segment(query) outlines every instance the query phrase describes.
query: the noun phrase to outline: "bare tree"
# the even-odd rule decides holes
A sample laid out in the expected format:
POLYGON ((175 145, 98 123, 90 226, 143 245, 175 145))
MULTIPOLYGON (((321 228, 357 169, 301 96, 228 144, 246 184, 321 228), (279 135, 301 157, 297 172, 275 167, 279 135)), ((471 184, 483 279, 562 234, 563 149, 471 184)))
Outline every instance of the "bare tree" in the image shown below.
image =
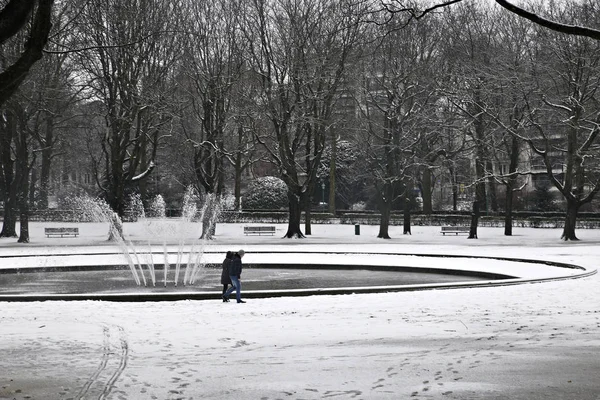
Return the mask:
POLYGON ((448 62, 453 64, 450 70, 451 77, 444 86, 448 96, 452 99, 456 108, 461 111, 467 133, 469 134, 472 145, 472 152, 474 175, 472 182, 474 189, 473 208, 469 238, 473 239, 477 238, 478 221, 481 211, 489 211, 490 202, 496 208, 494 184, 490 170, 491 152, 495 151, 491 143, 492 138, 491 121, 485 111, 488 99, 493 92, 492 78, 494 74, 494 53, 496 46, 495 36, 498 28, 491 10, 468 3, 446 14, 447 42, 445 46, 448 62), (492 201, 488 202, 489 194, 492 201))
POLYGON ((125 210, 125 195, 127 187, 144 179, 154 167, 154 160, 160 136, 172 117, 168 107, 171 103, 169 97, 173 90, 169 85, 174 63, 179 52, 179 41, 172 28, 180 15, 179 2, 170 2, 158 0, 130 0, 115 2, 92 0, 77 15, 77 35, 86 50, 78 53, 82 76, 86 79, 93 97, 99 99, 105 107, 106 130, 99 139, 102 145, 102 154, 90 154, 97 170, 98 185, 110 206, 122 217, 125 210))
POLYGON ((16 237, 15 224, 16 220, 15 207, 25 201, 20 208, 22 222, 20 242, 29 242, 27 218, 27 191, 23 192, 29 182, 23 174, 29 171, 28 158, 15 160, 13 157, 28 155, 26 131, 19 117, 21 114, 16 103, 8 108, 4 107, 26 79, 32 66, 41 58, 52 26, 51 20, 52 14, 53 0, 11 0, 4 3, 0 13, 0 50, 2 54, 2 62, 0 76, 0 105, 3 117, 0 127, 0 186, 3 190, 4 206, 3 226, 0 237, 16 237), (18 152, 13 154, 14 146, 18 147, 18 152), (17 51, 11 52, 18 47, 17 51))
POLYGON ((257 100, 258 106, 271 123, 272 139, 257 138, 264 146, 288 188, 289 212, 288 229, 284 237, 305 237, 300 228, 301 210, 310 204, 310 196, 317 180, 317 171, 329 129, 337 92, 360 27, 357 20, 362 16, 355 8, 363 6, 335 0, 326 4, 316 0, 282 1, 253 0, 238 13, 244 17, 244 32, 249 44, 250 63, 261 86, 261 95, 257 100))
POLYGON ((364 100, 358 100, 364 105, 363 112, 368 125, 365 138, 360 138, 366 151, 365 155, 370 161, 381 216, 378 237, 388 239, 391 211, 394 203, 400 201, 405 212, 404 225, 404 233, 410 233, 410 198, 416 182, 417 171, 422 163, 417 154, 425 132, 435 102, 437 90, 433 79, 436 56, 439 52, 436 48, 439 38, 435 30, 424 24, 409 24, 383 35, 381 30, 376 30, 374 34, 382 37, 377 49, 365 62, 364 83, 364 100))
POLYGON ((600 166, 597 162, 600 113, 596 99, 596 95, 600 86, 600 50, 598 44, 587 39, 574 36, 564 36, 548 35, 547 40, 540 45, 535 73, 541 95, 540 103, 531 104, 528 117, 533 130, 526 138, 527 142, 532 150, 541 160, 547 179, 562 195, 566 202, 566 212, 565 223, 562 235, 562 240, 577 240, 575 230, 578 211, 582 206, 592 201, 600 189, 600 166))
POLYGON ((493 146, 498 150, 493 153, 493 160, 496 165, 496 169, 488 172, 493 172, 495 181, 504 186, 504 212, 505 216, 504 227, 504 233, 507 237, 512 235, 513 221, 513 206, 515 194, 523 189, 527 183, 524 177, 528 172, 528 165, 523 166, 524 148, 524 143, 517 134, 513 136, 512 132, 524 133, 524 125, 527 103, 532 96, 534 91, 530 76, 531 50, 534 46, 533 41, 533 30, 531 24, 513 15, 508 14, 496 16, 500 22, 494 62, 497 73, 492 75, 493 94, 486 106, 486 111, 493 119, 502 121, 497 132, 493 138, 493 146), (510 126, 510 131, 505 130, 502 126, 510 126))
MULTIPOLYGON (((240 126, 236 126, 233 113, 236 91, 236 85, 240 84, 244 63, 243 57, 244 51, 237 22, 236 7, 232 2, 223 0, 213 2, 207 1, 192 2, 186 17, 187 34, 186 47, 182 70, 185 83, 182 88, 188 101, 182 113, 182 129, 189 145, 193 147, 192 163, 196 182, 213 201, 218 201, 223 194, 226 164, 236 165, 242 159, 237 159, 232 147, 236 144, 233 136, 238 135, 240 126)), ((213 204, 204 215, 202 238, 210 238, 214 231, 215 213, 219 207, 213 204)))

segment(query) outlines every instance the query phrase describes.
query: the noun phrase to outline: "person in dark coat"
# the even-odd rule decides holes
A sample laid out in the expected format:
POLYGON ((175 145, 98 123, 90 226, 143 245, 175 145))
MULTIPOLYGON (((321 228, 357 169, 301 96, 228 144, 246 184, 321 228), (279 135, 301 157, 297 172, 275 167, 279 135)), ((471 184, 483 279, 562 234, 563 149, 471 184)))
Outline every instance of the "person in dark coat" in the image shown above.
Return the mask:
POLYGON ((229 295, 236 289, 236 295, 237 303, 246 303, 241 298, 241 284, 242 262, 241 260, 245 253, 244 250, 239 250, 233 257, 232 261, 229 265, 229 273, 231 281, 233 286, 226 291, 223 295, 223 301, 225 302, 229 301, 229 295))
MULTIPOLYGON (((223 285, 222 295, 224 295, 227 290, 229 285, 233 285, 231 279, 229 275, 229 267, 231 262, 233 258, 233 252, 231 251, 227 251, 226 256, 223 262, 222 267, 221 282, 223 285)), ((227 302, 229 300, 224 298, 223 297, 223 302, 227 302)))

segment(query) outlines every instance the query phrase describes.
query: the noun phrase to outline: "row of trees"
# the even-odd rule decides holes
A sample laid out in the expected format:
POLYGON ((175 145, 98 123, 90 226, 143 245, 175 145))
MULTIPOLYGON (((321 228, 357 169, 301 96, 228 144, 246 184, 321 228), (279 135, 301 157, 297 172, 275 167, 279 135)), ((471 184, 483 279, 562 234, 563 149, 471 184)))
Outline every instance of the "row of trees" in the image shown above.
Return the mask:
POLYGON ((596 97, 600 75, 600 48, 593 28, 600 23, 600 7, 592 0, 568 4, 557 2, 531 4, 534 15, 503 1, 404 2, 291 0, 211 1, 172 0, 74 1, 53 5, 51 1, 23 1, 9 1, 0 14, 0 31, 4 15, 16 15, 17 4, 29 5, 18 29, 6 30, 1 43, 2 78, 29 53, 30 64, 10 84, 0 85, 0 144, 1 188, 4 195, 4 224, 0 236, 14 236, 18 214, 21 222, 20 241, 28 241, 27 218, 29 207, 47 208, 51 180, 66 180, 72 171, 86 171, 98 192, 120 216, 124 214, 128 193, 139 192, 145 200, 158 189, 147 184, 157 175, 183 186, 193 185, 209 199, 217 199, 230 189, 240 201, 243 179, 259 167, 271 171, 284 181, 288 190, 289 222, 286 237, 303 237, 299 219, 305 211, 305 233, 310 234, 312 194, 327 181, 331 212, 347 187, 355 193, 360 185, 374 188, 381 217, 379 237, 387 238, 391 211, 399 202, 405 211, 405 233, 410 233, 410 202, 415 187, 420 188, 424 213, 432 213, 435 183, 443 178, 451 182, 455 208, 460 184, 473 188, 473 218, 471 237, 476 237, 479 210, 503 208, 506 214, 505 234, 512 234, 513 194, 529 181, 536 161, 566 202, 565 240, 575 240, 575 225, 578 209, 593 200, 600 186, 597 162, 600 109, 596 97), (556 33, 564 27, 581 30, 582 36, 556 33), (504 187, 504 196, 498 196, 497 188, 504 187), (53 27, 47 23, 51 8, 53 27))

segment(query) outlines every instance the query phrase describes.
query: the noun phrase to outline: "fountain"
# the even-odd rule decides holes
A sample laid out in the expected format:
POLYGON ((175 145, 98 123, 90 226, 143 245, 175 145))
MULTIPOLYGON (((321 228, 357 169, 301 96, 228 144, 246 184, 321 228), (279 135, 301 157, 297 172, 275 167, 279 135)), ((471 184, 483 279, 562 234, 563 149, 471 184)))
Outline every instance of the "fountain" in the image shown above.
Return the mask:
MULTIPOLYGON (((211 225, 206 229, 211 229, 216 222, 220 209, 219 202, 214 195, 206 195, 202 207, 198 211, 199 196, 192 187, 188 187, 184 195, 180 218, 166 218, 166 206, 163 197, 158 195, 151 201, 147 216, 139 195, 131 196, 127 207, 128 215, 142 225, 154 242, 157 240, 163 245, 161 250, 163 265, 162 281, 165 287, 171 282, 177 287, 180 282, 184 285, 192 285, 199 277, 204 265, 203 254, 208 239, 204 238, 194 240, 191 245, 187 245, 185 239, 198 228, 198 221, 207 221, 211 225), (175 252, 176 256, 172 281, 169 276, 171 268, 169 257, 170 252, 167 243, 173 242, 173 238, 177 244, 175 252), (183 259, 187 253, 187 261, 183 259), (184 268, 183 275, 180 271, 184 268)), ((156 259, 157 252, 148 238, 145 245, 148 251, 141 253, 139 243, 124 238, 122 221, 118 215, 112 211, 104 200, 87 196, 72 199, 72 203, 82 214, 80 220, 84 222, 104 222, 109 224, 109 238, 114 241, 123 255, 135 282, 139 286, 157 285, 156 259)))

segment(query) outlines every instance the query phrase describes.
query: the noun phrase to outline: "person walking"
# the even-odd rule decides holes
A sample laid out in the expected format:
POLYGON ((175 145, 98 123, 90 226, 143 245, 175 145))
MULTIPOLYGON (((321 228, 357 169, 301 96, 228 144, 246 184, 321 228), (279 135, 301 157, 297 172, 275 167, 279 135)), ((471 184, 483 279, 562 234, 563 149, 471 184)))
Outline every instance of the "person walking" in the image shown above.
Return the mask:
POLYGON ((244 250, 240 250, 235 254, 234 253, 233 258, 229 265, 229 275, 233 286, 226 291, 222 296, 224 302, 229 302, 229 295, 236 289, 236 295, 237 303, 246 303, 241 298, 241 286, 242 260, 241 260, 245 253, 244 250))
MULTIPOLYGON (((233 251, 227 251, 225 258, 222 265, 221 283, 223 284, 222 297, 226 292, 229 285, 233 285, 229 273, 229 267, 233 258, 233 251)), ((228 302, 229 300, 223 297, 223 302, 228 302)))

